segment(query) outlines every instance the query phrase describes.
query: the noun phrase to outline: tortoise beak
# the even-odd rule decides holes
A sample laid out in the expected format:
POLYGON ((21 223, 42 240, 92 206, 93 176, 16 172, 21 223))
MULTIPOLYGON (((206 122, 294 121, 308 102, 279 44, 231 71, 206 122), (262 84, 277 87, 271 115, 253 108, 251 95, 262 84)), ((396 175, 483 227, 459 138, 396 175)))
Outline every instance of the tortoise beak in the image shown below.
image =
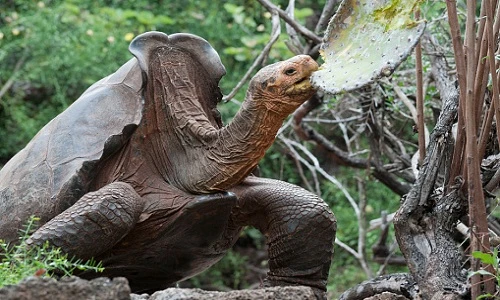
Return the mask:
POLYGON ((295 57, 292 59, 296 59, 298 61, 296 63, 302 66, 305 77, 309 78, 312 74, 314 72, 318 70, 319 66, 317 62, 309 56, 307 55, 299 55, 295 57))
POLYGON ((315 90, 310 81, 310 78, 313 72, 317 71, 319 67, 317 62, 307 55, 299 55, 290 59, 299 66, 300 66, 302 77, 299 78, 287 91, 288 94, 296 94, 309 93, 315 90))

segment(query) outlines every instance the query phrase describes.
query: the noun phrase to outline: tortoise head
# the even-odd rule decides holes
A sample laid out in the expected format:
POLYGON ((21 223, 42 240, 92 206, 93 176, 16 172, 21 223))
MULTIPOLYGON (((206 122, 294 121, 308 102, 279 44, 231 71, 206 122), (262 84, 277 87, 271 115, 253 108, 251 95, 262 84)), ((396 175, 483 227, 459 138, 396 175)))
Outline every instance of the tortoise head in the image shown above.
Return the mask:
POLYGON ((312 73, 318 69, 318 65, 309 55, 298 55, 287 60, 269 65, 263 68, 252 78, 248 92, 249 92, 254 100, 264 105, 270 110, 289 114, 306 101, 315 93, 315 89, 311 84, 309 79, 312 73))

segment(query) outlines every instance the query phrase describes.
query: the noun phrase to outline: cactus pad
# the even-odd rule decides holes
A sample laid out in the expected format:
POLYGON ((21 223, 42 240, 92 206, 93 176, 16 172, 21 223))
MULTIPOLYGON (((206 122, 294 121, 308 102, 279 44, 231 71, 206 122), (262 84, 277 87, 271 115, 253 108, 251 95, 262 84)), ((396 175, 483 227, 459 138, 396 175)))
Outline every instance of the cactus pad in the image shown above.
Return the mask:
POLYGON ((411 14, 416 5, 418 5, 418 0, 344 0, 337 12, 328 25, 320 52, 325 62, 320 69, 311 76, 311 81, 314 86, 328 93, 334 94, 353 90, 371 82, 383 76, 390 76, 399 64, 407 58, 417 43, 425 28, 425 22, 417 23, 410 18, 411 14))

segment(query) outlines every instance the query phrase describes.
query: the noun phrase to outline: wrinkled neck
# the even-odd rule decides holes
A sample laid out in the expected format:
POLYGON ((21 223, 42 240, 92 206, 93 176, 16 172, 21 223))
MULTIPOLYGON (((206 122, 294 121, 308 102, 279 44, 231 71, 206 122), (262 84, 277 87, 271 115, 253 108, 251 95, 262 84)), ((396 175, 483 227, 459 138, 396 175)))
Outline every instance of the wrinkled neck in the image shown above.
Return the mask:
POLYGON ((247 176, 251 173, 265 154, 266 150, 272 145, 286 115, 267 109, 261 100, 248 93, 247 96, 240 109, 230 124, 223 128, 218 133, 218 138, 215 139, 215 145, 208 154, 209 157, 215 157, 219 158, 218 164, 208 170, 211 174, 207 180, 204 180, 202 185, 208 187, 213 190, 225 190, 239 183, 247 176))
POLYGON ((158 173, 169 183, 185 191, 193 193, 209 193, 228 189, 239 183, 251 173, 272 143, 287 114, 266 107, 264 100, 252 96, 249 92, 240 109, 230 124, 220 129, 212 124, 200 126, 200 120, 203 125, 206 119, 192 114, 183 115, 169 110, 167 114, 157 100, 154 105, 146 107, 143 122, 138 129, 139 137, 136 136, 136 147, 146 154, 147 159, 158 173))
POLYGON ((246 98, 237 114, 221 135, 225 138, 232 137, 232 143, 227 147, 246 148, 245 152, 256 152, 262 155, 273 142, 278 131, 281 126, 283 121, 288 114, 284 114, 278 110, 274 110, 266 105, 263 100, 249 93, 246 98))

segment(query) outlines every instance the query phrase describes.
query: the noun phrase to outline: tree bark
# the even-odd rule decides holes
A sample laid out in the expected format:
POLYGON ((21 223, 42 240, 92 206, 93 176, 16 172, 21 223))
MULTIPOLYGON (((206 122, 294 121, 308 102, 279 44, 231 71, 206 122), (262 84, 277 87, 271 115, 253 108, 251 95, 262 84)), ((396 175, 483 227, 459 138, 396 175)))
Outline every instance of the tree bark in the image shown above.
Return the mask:
POLYGON ((370 280, 365 281, 360 284, 345 291, 338 300, 352 300, 365 299, 369 297, 374 297, 382 294, 386 292, 389 292, 393 294, 403 296, 410 299, 416 298, 418 293, 418 289, 414 281, 409 274, 397 273, 378 277, 370 280))
POLYGON ((464 215, 467 204, 466 199, 461 193, 461 180, 457 180, 444 194, 441 188, 437 188, 437 183, 442 186, 443 182, 437 182, 441 170, 448 170, 453 150, 453 141, 451 129, 456 118, 458 105, 458 90, 451 84, 442 78, 444 73, 436 72, 434 77, 440 77, 437 81, 444 101, 442 111, 431 137, 426 156, 418 179, 404 200, 394 219, 396 235, 400 248, 405 257, 411 274, 418 285, 422 299, 461 299, 469 294, 469 288, 466 278, 466 273, 462 266, 462 256, 453 238, 454 228, 459 219, 464 215))

